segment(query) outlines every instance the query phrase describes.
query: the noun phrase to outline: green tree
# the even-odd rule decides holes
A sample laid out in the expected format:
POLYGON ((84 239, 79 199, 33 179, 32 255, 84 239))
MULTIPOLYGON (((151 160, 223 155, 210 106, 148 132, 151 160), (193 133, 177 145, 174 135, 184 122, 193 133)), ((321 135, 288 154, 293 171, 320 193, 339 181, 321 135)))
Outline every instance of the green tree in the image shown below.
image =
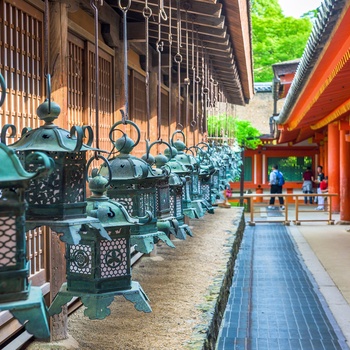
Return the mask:
POLYGON ((256 149, 261 143, 260 137, 260 131, 252 126, 250 122, 246 120, 242 120, 229 116, 219 115, 221 116, 208 116, 208 136, 211 137, 223 137, 221 136, 234 137, 237 141, 239 146, 252 149, 256 149))
POLYGON ((254 72, 254 81, 261 82, 272 81, 273 77, 272 64, 300 58, 302 55, 312 28, 312 10, 307 14, 305 14, 303 18, 297 19, 293 17, 285 17, 277 0, 252 0, 252 17, 254 72))
POLYGON ((252 149, 256 149, 261 143, 261 141, 259 137, 261 134, 258 129, 254 128, 249 121, 236 119, 235 122, 235 130, 234 134, 239 146, 252 149))

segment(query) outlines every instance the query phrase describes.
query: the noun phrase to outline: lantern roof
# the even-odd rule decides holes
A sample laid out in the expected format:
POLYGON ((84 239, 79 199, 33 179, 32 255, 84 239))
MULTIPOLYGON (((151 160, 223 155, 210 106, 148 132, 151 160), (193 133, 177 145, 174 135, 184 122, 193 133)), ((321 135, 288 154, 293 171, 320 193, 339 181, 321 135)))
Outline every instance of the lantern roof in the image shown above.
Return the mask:
POLYGON ((109 183, 109 182, 106 178, 99 174, 94 173, 92 178, 89 181, 89 187, 92 193, 92 194, 87 200, 87 214, 92 217, 96 217, 101 223, 103 227, 108 228, 137 225, 142 224, 139 219, 146 219, 144 218, 132 218, 122 204, 112 200, 104 194, 109 183))
POLYGON ((51 165, 48 158, 43 154, 37 153, 32 155, 32 157, 39 157, 41 161, 46 163, 44 167, 39 168, 37 172, 32 173, 25 171, 20 162, 14 151, 5 145, 0 143, 0 160, 1 164, 0 171, 0 188, 9 187, 27 187, 29 180, 33 179, 44 172, 47 173, 51 165))
POLYGON ((74 135, 74 131, 79 130, 76 128, 70 132, 53 124, 46 124, 36 129, 30 130, 26 130, 18 141, 8 146, 19 151, 30 151, 35 150, 49 152, 75 152, 93 150, 98 150, 94 148, 82 143, 83 133, 83 129, 77 133, 78 137, 74 135))
MULTIPOLYGON (((20 139, 9 146, 14 149, 20 151, 33 151, 33 150, 49 152, 75 152, 93 150, 99 150, 91 147, 93 131, 91 127, 87 126, 82 127, 76 126, 72 127, 70 132, 57 126, 53 122, 60 115, 60 107, 54 102, 47 98, 43 103, 38 106, 37 110, 37 114, 40 120, 44 120, 45 124, 36 129, 26 128, 22 130, 22 135, 20 139), (89 139, 87 144, 83 144, 83 139, 86 130, 88 131, 89 139)), ((16 128, 13 125, 12 128, 16 128)))

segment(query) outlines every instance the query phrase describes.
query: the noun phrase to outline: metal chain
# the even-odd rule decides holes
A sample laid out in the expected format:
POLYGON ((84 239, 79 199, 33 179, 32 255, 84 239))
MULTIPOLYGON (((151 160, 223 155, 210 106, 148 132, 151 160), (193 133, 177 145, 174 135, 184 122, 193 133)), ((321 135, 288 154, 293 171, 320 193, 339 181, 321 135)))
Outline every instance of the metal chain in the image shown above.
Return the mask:
POLYGON ((122 1, 118 0, 118 4, 119 8, 123 13, 123 28, 124 60, 124 89, 125 105, 125 109, 124 113, 120 113, 122 114, 122 120, 123 124, 125 124, 129 117, 129 100, 128 91, 129 87, 128 80, 128 54, 127 49, 128 51, 127 34, 127 13, 131 5, 131 0, 127 0, 127 2, 126 6, 122 6, 122 1))
POLYGON ((199 96, 200 90, 199 85, 201 78, 200 80, 199 73, 199 42, 198 33, 198 29, 197 27, 196 34, 196 74, 195 78, 196 88, 197 93, 196 94, 196 109, 197 115, 196 119, 198 126, 199 124, 199 116, 200 118, 199 109, 199 96))
POLYGON ((169 0, 169 31, 168 35, 169 49, 169 58, 168 62, 169 68, 168 67, 169 83, 168 104, 168 139, 170 139, 170 129, 172 113, 172 51, 172 21, 172 0, 169 0))
POLYGON ((183 130, 183 126, 181 123, 181 67, 180 67, 182 60, 182 56, 180 52, 181 44, 181 20, 180 1, 176 0, 177 6, 177 52, 175 56, 174 55, 174 60, 177 64, 178 96, 178 108, 177 125, 177 129, 183 130))
POLYGON ((150 80, 149 73, 149 19, 152 15, 152 10, 148 5, 148 0, 145 0, 145 6, 143 9, 143 16, 145 19, 145 26, 146 44, 145 42, 146 48, 146 75, 145 79, 146 99, 146 109, 147 129, 147 133, 146 138, 149 139, 150 137, 150 95, 149 78, 150 80))
POLYGON ((195 75, 196 77, 195 57, 194 35, 194 21, 192 17, 191 36, 191 47, 192 53, 191 57, 192 69, 192 93, 193 97, 192 106, 192 118, 191 125, 193 129, 193 133, 196 125, 196 118, 195 120, 196 112, 196 107, 197 107, 195 103, 196 90, 195 75))
POLYGON ((200 123, 201 127, 201 134, 202 136, 204 132, 203 129, 203 125, 204 115, 203 115, 205 103, 204 105, 204 93, 205 75, 205 66, 204 57, 203 42, 201 42, 201 60, 202 66, 201 64, 202 77, 201 79, 202 83, 201 94, 201 119, 200 123))
MULTIPOLYGON (((96 88, 95 97, 95 119, 96 139, 95 137, 96 143, 96 148, 99 149, 99 138, 100 140, 99 133, 99 90, 100 86, 99 81, 99 45, 98 41, 99 35, 98 30, 99 26, 98 17, 98 8, 96 4, 99 3, 102 7, 103 1, 90 0, 90 5, 94 11, 94 21, 95 49, 95 90, 96 88)), ((95 157, 97 157, 97 153, 96 152, 95 157)))
POLYGON ((190 84, 189 71, 189 44, 188 23, 188 10, 189 6, 188 3, 184 3, 185 9, 185 40, 186 60, 186 76, 184 80, 184 82, 186 89, 185 110, 185 127, 188 127, 189 123, 189 88, 190 84))
POLYGON ((161 112, 162 114, 161 105, 161 85, 162 81, 161 56, 164 46, 164 42, 161 39, 161 23, 162 19, 167 18, 166 13, 164 17, 164 7, 163 0, 159 0, 158 7, 159 7, 158 20, 158 38, 157 42, 158 62, 158 106, 157 113, 158 135, 158 139, 161 139, 161 112))

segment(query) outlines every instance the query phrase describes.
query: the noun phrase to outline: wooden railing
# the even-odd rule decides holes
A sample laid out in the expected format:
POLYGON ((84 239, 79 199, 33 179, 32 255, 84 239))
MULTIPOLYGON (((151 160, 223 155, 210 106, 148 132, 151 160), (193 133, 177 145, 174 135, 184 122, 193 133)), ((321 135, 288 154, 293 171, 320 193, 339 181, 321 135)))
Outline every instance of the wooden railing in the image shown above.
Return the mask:
MULTIPOLYGON (((295 194, 287 194, 283 193, 281 194, 247 194, 242 197, 247 202, 250 213, 250 220, 247 221, 249 225, 253 226, 257 223, 280 222, 290 226, 291 220, 294 224, 299 225, 303 222, 320 222, 324 221, 331 225, 335 224, 332 218, 332 198, 338 195, 332 193, 318 194, 307 194, 301 193, 295 194), (266 208, 266 212, 268 205, 270 197, 275 197, 275 206, 280 205, 279 202, 278 197, 284 197, 284 210, 281 210, 282 214, 280 221, 277 216, 270 220, 268 216, 262 220, 257 219, 257 213, 256 208, 259 208, 259 216, 261 216, 261 208, 266 208), (315 211, 315 207, 308 206, 306 207, 299 203, 304 201, 304 196, 311 197, 325 197, 325 209, 321 211, 315 211), (253 199, 259 197, 269 199, 264 203, 256 203, 253 199), (311 213, 311 211, 314 215, 306 217, 301 214, 306 213, 311 213), (327 213, 326 219, 324 215, 317 215, 321 213, 327 213)), ((233 198, 239 198, 238 196, 233 198)))

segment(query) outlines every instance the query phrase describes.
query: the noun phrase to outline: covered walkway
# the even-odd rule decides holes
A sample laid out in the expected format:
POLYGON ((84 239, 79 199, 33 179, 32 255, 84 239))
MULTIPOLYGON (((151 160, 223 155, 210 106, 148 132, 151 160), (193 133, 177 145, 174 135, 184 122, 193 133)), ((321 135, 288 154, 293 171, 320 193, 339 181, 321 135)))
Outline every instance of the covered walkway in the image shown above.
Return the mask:
MULTIPOLYGON (((234 277, 229 299, 222 324, 217 345, 217 350, 262 349, 285 350, 310 349, 319 350, 348 349, 346 339, 329 307, 334 301, 339 307, 339 300, 341 296, 337 288, 332 289, 337 293, 329 294, 327 302, 320 290, 320 283, 331 287, 332 281, 327 274, 320 275, 321 267, 315 267, 316 256, 310 267, 312 274, 303 260, 311 262, 312 251, 303 236, 295 226, 288 228, 279 223, 274 224, 262 224, 252 227, 247 226, 245 232, 235 269, 234 277), (301 256, 298 246, 308 246, 309 250, 301 256)), ((345 301, 342 310, 343 314, 348 312, 348 305, 345 301)), ((320 231, 329 230, 330 226, 322 224, 320 231)), ((343 319, 343 326, 347 323, 343 319)), ((338 230, 343 229, 338 225, 338 230)))

